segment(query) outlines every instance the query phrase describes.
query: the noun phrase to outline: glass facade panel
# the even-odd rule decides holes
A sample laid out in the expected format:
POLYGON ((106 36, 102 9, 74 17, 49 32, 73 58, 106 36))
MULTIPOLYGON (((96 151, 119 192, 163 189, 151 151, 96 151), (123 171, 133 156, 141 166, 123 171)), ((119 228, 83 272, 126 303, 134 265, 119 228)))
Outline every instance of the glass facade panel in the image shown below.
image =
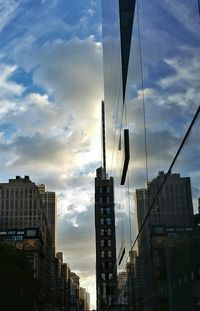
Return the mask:
POLYGON ((103 40, 104 62, 104 100, 106 112, 107 173, 115 179, 115 209, 117 253, 116 264, 118 271, 119 285, 121 304, 128 305, 127 310, 155 310, 159 302, 161 310, 196 310, 200 300, 200 294, 192 294, 192 287, 198 288, 199 273, 200 239, 199 227, 200 221, 200 159, 200 147, 199 143, 200 131, 199 101, 200 95, 200 31, 199 14, 197 1, 191 0, 180 1, 176 0, 171 1, 143 0, 136 4, 132 30, 131 46, 125 96, 123 102, 119 4, 117 0, 103 0, 103 40), (126 153, 124 132, 127 128, 129 133, 129 145, 130 157, 124 184, 121 183, 126 153), (127 287, 132 295, 125 295, 127 287), (177 260, 179 267, 173 265, 177 260))

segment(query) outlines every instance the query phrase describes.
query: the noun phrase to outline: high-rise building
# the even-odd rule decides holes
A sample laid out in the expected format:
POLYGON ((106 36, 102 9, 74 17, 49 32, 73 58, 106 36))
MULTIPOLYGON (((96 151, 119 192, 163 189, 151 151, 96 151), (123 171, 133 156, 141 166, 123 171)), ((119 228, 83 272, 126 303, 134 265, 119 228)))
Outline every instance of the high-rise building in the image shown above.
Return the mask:
POLYGON ((90 305, 89 300, 89 294, 86 290, 85 288, 81 287, 80 288, 80 311, 88 311, 90 310, 89 305, 90 305))
POLYGON ((64 311, 69 311, 70 309, 70 296, 71 288, 70 277, 71 273, 70 268, 68 263, 62 263, 61 266, 61 273, 63 282, 63 286, 64 302, 64 311))
POLYGON ((54 256, 55 256, 56 240, 56 228, 57 210, 57 200, 56 193, 51 191, 46 191, 46 186, 43 184, 39 184, 38 187, 39 191, 43 204, 46 215, 50 229, 52 237, 52 247, 54 256))
POLYGON ((46 215, 43 204, 41 200, 40 194, 36 185, 30 179, 28 175, 23 178, 19 176, 16 176, 16 179, 10 179, 8 183, 0 183, 0 199, 1 203, 0 208, 1 217, 0 220, 0 228, 4 229, 32 227, 39 227, 42 229, 48 225, 46 215))
POLYGON ((105 170, 101 167, 96 170, 97 174, 95 180, 95 218, 96 240, 96 277, 97 299, 97 311, 105 310, 108 308, 109 302, 115 297, 116 289, 116 248, 115 225, 114 198, 113 178, 106 177, 105 170))
POLYGON ((71 272, 70 273, 70 311, 77 311, 79 310, 80 294, 79 296, 80 290, 80 279, 78 275, 75 274, 77 273, 71 272))
POLYGON ((21 232, 21 237, 23 234, 23 249, 26 250, 28 255, 31 249, 34 254, 32 264, 35 277, 39 278, 43 291, 44 296, 48 297, 50 292, 51 276, 51 253, 52 243, 50 231, 43 204, 37 186, 30 179, 28 175, 24 177, 16 176, 16 179, 10 179, 8 183, 0 183, 0 230, 4 230, 10 236, 16 236, 17 232, 21 232), (42 257, 38 255, 38 248, 41 243, 42 240, 42 257), (27 235, 33 239, 24 239, 27 235))
POLYGON ((102 100, 102 145, 103 163, 103 167, 101 167, 96 170, 95 185, 95 221, 96 243, 96 283, 97 305, 97 311, 107 310, 108 306, 113 303, 115 298, 117 286, 116 281, 116 273, 117 269, 116 264, 116 247, 115 224, 114 195, 114 182, 112 177, 108 178, 106 171, 106 160, 105 127, 105 120, 104 103, 102 100))

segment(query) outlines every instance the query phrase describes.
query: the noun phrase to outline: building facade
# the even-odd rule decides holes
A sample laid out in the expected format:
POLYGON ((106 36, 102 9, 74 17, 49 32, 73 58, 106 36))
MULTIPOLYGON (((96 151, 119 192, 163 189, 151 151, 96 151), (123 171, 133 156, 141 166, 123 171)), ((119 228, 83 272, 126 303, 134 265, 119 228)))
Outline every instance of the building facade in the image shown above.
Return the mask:
MULTIPOLYGON (((119 305, 127 302, 127 310, 131 310, 133 302, 129 299, 120 299, 128 292, 127 285, 132 278, 133 289, 138 280, 138 276, 143 274, 141 267, 145 264, 138 251, 138 247, 142 245, 145 250, 153 256, 151 246, 146 238, 151 236, 150 225, 152 221, 156 226, 162 223, 166 226, 192 228, 191 223, 193 215, 193 209, 197 210, 196 202, 199 196, 199 178, 200 164, 198 159, 199 149, 196 140, 199 134, 199 115, 198 90, 196 86, 199 80, 199 75, 191 74, 191 68, 196 68, 196 58, 199 65, 200 38, 196 34, 199 29, 199 12, 195 1, 181 3, 177 1, 159 2, 155 0, 149 1, 116 0, 112 1, 102 0, 104 87, 106 149, 106 170, 109 176, 113 176, 115 183, 116 259, 116 264, 119 276, 125 274, 127 279, 119 294, 119 305), (167 178, 160 176, 161 184, 157 182, 157 171, 166 171, 167 178), (189 186, 188 181, 181 179, 180 184, 178 174, 190 177, 190 190, 187 190, 189 186), (142 210, 137 210, 137 201, 133 199, 137 189, 137 199, 143 206, 142 210), (168 177, 175 184, 171 190, 171 184, 167 184, 168 177), (159 211, 161 204, 164 210, 162 216, 159 211), (150 182, 154 190, 148 192, 150 182), (165 193, 160 192, 166 183, 165 193), (186 66, 187 60, 191 64, 186 66), (186 196, 187 191, 191 192, 186 196)), ((140 277, 140 288, 137 292, 137 296, 141 299, 146 285, 140 277)), ((158 302, 149 298, 149 310, 159 310, 158 302)), ((137 299, 137 310, 144 310, 143 302, 137 299)), ((154 270, 152 266, 148 278, 152 279, 154 270)), ((173 268, 172 261, 169 261, 168 269, 173 268)), ((193 256, 191 248, 187 248, 189 255, 193 256)), ((193 271, 193 263, 190 267, 190 276, 193 271)), ((189 307, 186 303, 183 310, 189 307)), ((167 234, 165 240, 169 242, 167 234)))
POLYGON ((114 186, 112 177, 108 178, 105 173, 105 170, 101 167, 96 170, 95 187, 95 219, 96 241, 96 277, 97 299, 97 310, 106 310, 109 304, 114 300, 116 292, 116 249, 115 226, 114 197, 114 186))
MULTIPOLYGON (((51 258, 52 250, 51 252, 52 243, 50 231, 47 220, 44 208, 37 186, 30 180, 29 176, 21 177, 17 175, 15 179, 10 179, 8 183, 0 183, 0 216, 1 214, 0 223, 0 230, 8 233, 8 239, 13 231, 13 236, 18 236, 18 232, 23 232, 25 233, 20 235, 23 236, 23 249, 27 251, 27 254, 30 258, 30 251, 32 248, 32 263, 35 277, 40 281, 44 297, 50 299, 51 269, 51 258), (32 239, 24 239, 29 236, 26 234, 29 234, 32 239)), ((18 246, 17 242, 16 246, 18 246)))
POLYGON ((41 199, 42 199, 43 204, 46 215, 51 233, 52 239, 52 244, 53 254, 55 258, 56 246, 56 231, 57 211, 57 200, 56 193, 51 191, 46 191, 46 186, 43 184, 39 184, 38 187, 41 199))

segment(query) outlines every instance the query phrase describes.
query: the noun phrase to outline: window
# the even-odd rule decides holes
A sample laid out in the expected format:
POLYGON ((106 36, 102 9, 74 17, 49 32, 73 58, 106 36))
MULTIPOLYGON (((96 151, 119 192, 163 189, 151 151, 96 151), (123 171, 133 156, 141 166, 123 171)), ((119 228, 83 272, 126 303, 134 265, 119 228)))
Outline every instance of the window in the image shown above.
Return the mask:
POLYGON ((104 225, 104 218, 100 218, 100 225, 104 225))
POLYGON ((110 197, 106 197, 106 203, 110 203, 110 197))
POLYGON ((112 252, 110 251, 108 251, 108 257, 111 258, 112 256, 112 252))
POLYGON ((29 236, 36 236, 36 230, 27 230, 26 235, 29 236))
POLYGON ((110 214, 110 208, 108 206, 106 209, 106 213, 109 214, 110 214))
POLYGON ((107 229, 107 235, 111 235, 111 229, 107 229))
POLYGON ((106 278, 106 277, 105 273, 102 273, 101 276, 104 281, 106 278))
POLYGON ((110 193, 110 187, 106 187, 106 192, 109 193, 110 193))
POLYGON ((101 240, 100 243, 101 247, 105 246, 104 245, 104 240, 101 240))
POLYGON ((102 193, 102 187, 100 187, 99 190, 100 193, 102 193))
POLYGON ((108 240, 107 243, 108 243, 108 247, 111 247, 111 240, 108 240))
POLYGON ((104 209, 102 208, 100 208, 100 214, 103 214, 104 213, 104 209))
POLYGON ((100 235, 103 236, 104 236, 104 229, 100 229, 100 235))
POLYGON ((103 251, 101 251, 101 258, 104 258, 105 256, 105 252, 103 251))
POLYGON ((103 198, 101 196, 99 199, 99 203, 103 203, 103 198))
POLYGON ((111 224, 111 218, 106 218, 105 221, 106 224, 109 225, 111 224))

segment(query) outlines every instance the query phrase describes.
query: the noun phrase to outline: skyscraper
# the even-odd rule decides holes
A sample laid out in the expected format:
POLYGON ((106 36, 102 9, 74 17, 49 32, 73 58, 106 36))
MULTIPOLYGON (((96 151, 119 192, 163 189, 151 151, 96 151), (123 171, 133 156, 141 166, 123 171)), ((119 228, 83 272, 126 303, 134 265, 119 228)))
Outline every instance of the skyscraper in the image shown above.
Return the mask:
POLYGON ((38 187, 39 191, 43 204, 46 215, 50 229, 52 238, 52 244, 53 254, 55 257, 56 239, 56 230, 57 210, 57 200, 56 193, 51 191, 46 191, 46 186, 43 184, 39 184, 38 187))
POLYGON ((116 287, 116 249, 115 226, 114 199, 113 184, 113 177, 107 178, 105 175, 105 170, 101 167, 97 169, 97 174, 95 180, 95 218, 96 240, 96 277, 97 299, 97 311, 107 310, 110 300, 114 298, 116 287))
POLYGON ((104 104, 102 101, 102 135, 103 163, 103 167, 101 167, 96 170, 95 187, 95 219, 96 241, 96 279, 97 301, 97 311, 106 310, 109 305, 114 299, 116 292, 116 273, 117 269, 116 264, 116 248, 115 225, 114 196, 114 183, 112 177, 108 178, 106 172, 106 164, 105 141, 105 125, 104 104))
POLYGON ((0 183, 0 202, 1 200, 0 209, 1 216, 0 223, 0 228, 2 229, 13 228, 38 227, 42 229, 46 226, 48 226, 47 221, 46 215, 43 204, 41 200, 40 194, 36 185, 30 179, 28 175, 23 178, 17 175, 15 179, 10 179, 8 183, 0 183))
POLYGON ((22 247, 27 253, 27 255, 30 259, 33 269, 35 277, 38 278, 42 287, 44 296, 48 297, 50 292, 51 276, 52 243, 50 231, 43 204, 36 184, 30 180, 29 176, 21 177, 17 175, 15 179, 10 179, 8 183, 0 183, 0 230, 6 231, 9 237, 13 236, 13 239, 17 241, 17 236, 22 238, 23 242, 22 247))

